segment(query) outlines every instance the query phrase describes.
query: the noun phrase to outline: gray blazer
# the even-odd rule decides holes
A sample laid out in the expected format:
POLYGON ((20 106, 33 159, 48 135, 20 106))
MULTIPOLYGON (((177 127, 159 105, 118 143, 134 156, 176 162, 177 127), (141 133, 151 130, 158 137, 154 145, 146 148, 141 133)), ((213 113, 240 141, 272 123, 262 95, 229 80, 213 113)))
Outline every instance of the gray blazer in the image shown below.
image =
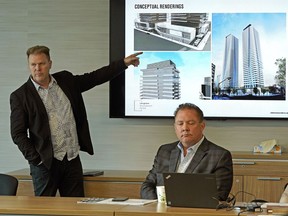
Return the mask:
MULTIPOLYGON (((233 166, 231 153, 227 150, 211 142, 205 138, 199 147, 185 173, 215 173, 216 177, 217 188, 219 192, 219 199, 226 200, 230 192, 232 186, 233 180, 233 166)), ((156 190, 156 186, 160 185, 164 185, 162 173, 167 172, 176 172, 177 165, 180 154, 180 149, 177 147, 178 141, 177 142, 161 145, 155 157, 153 166, 142 185, 141 190, 141 198, 146 199, 157 199, 156 190)))

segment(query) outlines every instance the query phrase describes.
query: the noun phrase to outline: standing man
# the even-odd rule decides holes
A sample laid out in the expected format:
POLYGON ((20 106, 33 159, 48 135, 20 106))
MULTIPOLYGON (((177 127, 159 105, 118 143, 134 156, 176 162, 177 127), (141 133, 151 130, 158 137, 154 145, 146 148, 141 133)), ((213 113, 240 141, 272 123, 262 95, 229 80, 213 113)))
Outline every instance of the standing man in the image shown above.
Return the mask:
MULTIPOLYGON (((218 199, 223 201, 227 199, 231 189, 233 181, 233 172, 232 157, 230 152, 206 139, 203 133, 205 127, 205 123, 202 110, 196 105, 189 103, 183 103, 185 104, 180 104, 174 113, 174 126, 178 141, 160 146, 154 160, 153 166, 145 180, 141 188, 141 198, 148 199, 157 199, 156 186, 164 184, 162 173, 167 172, 192 173, 215 173, 218 193, 218 199)), ((183 187, 189 187, 189 185, 183 185, 183 187)))
POLYGON ((83 174, 82 165, 79 156, 79 151, 84 151, 92 155, 94 154, 89 129, 84 102, 82 97, 82 93, 94 87, 110 80, 124 71, 128 66, 132 65, 136 67, 139 65, 139 56, 142 52, 136 53, 92 72, 81 75, 74 75, 67 71, 63 71, 51 74, 50 71, 52 64, 49 47, 44 46, 33 46, 26 51, 28 63, 31 74, 28 81, 10 95, 10 100, 11 114, 10 118, 12 139, 29 163, 34 187, 34 192, 36 196, 55 196, 58 189, 61 196, 70 197, 84 197, 83 174))

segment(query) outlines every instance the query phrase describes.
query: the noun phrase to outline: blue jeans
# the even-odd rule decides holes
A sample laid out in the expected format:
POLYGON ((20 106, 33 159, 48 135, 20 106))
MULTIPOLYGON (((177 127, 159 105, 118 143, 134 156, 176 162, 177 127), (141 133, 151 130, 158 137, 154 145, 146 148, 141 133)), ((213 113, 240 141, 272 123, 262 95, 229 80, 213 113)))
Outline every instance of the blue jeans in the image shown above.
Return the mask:
POLYGON ((60 161, 54 158, 52 163, 51 170, 47 169, 43 163, 37 166, 30 164, 30 173, 32 177, 34 189, 35 196, 55 196, 59 189, 60 196, 67 197, 84 197, 83 172, 82 166, 79 155, 75 159, 68 161, 66 155, 62 161, 60 161))

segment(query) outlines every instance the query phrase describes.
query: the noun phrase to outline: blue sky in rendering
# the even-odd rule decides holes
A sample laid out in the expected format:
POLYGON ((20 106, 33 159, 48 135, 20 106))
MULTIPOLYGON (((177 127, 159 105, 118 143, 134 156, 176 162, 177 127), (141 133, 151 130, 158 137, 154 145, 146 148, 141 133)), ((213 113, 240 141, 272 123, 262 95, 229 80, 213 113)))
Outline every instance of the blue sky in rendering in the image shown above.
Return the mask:
POLYGON ((260 40, 261 52, 263 63, 264 82, 266 86, 274 83, 274 78, 277 68, 274 63, 277 58, 286 57, 287 50, 286 25, 286 13, 214 13, 212 16, 212 61, 216 66, 216 75, 222 73, 225 44, 225 37, 230 34, 231 34, 238 38, 239 42, 239 75, 240 85, 242 85, 241 81, 243 80, 242 59, 242 30, 250 24, 258 31, 260 40))

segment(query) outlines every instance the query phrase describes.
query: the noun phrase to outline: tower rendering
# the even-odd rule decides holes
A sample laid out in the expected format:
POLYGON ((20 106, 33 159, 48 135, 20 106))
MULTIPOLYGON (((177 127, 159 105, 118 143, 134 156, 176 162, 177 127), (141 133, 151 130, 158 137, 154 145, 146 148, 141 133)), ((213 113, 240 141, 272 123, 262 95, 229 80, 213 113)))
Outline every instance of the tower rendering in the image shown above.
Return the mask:
POLYGON ((226 88, 228 87, 237 88, 239 84, 238 81, 238 77, 239 69, 238 64, 239 66, 239 45, 238 38, 237 38, 231 34, 229 34, 225 39, 225 50, 224 57, 223 74, 222 79, 223 83, 223 87, 226 88))
POLYGON ((263 69, 263 65, 261 53, 261 49, 260 44, 259 35, 256 29, 250 24, 248 26, 243 29, 242 36, 243 40, 242 44, 243 52, 243 63, 244 87, 247 89, 251 89, 260 87, 264 87, 263 69))

